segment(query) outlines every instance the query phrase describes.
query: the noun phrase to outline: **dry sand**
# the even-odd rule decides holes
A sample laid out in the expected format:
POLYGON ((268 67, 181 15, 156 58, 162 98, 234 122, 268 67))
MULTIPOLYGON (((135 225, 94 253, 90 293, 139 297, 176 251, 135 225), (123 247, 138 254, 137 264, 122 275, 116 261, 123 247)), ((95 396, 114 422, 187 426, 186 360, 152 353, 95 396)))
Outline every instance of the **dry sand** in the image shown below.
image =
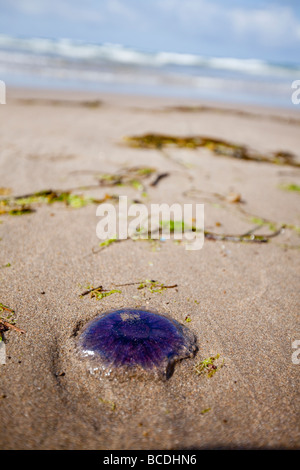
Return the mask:
MULTIPOLYGON (((58 204, 36 206, 36 212, 18 217, 0 215, 0 266, 11 265, 0 269, 0 302, 16 311, 16 325, 27 332, 22 335, 10 330, 6 334, 7 365, 1 365, 0 402, 0 447, 6 449, 185 449, 208 448, 299 448, 299 365, 292 363, 293 341, 300 340, 299 321, 299 232, 291 227, 265 244, 205 240, 203 250, 190 251, 170 240, 156 246, 149 242, 127 241, 111 245, 96 255, 91 252, 100 243, 96 236, 96 206, 92 204, 78 209, 58 204), (74 355, 75 341, 74 331, 96 315, 116 307, 142 306, 168 314, 191 329, 197 337, 199 350, 195 358, 187 359, 176 365, 173 376, 167 381, 108 381, 91 375, 74 355), (88 284, 112 289, 117 284, 135 282, 153 278, 167 285, 178 284, 178 288, 155 294, 132 286, 122 288, 122 293, 99 299, 78 296, 88 284), (196 375, 194 367, 197 362, 216 354, 224 358, 224 366, 211 377, 196 375)), ((67 189, 96 183, 92 172, 116 172, 125 166, 151 166, 170 175, 153 188, 146 182, 148 198, 143 198, 137 189, 123 187, 101 188, 85 192, 99 198, 107 194, 123 194, 147 202, 205 202, 205 228, 214 232, 240 234, 254 227, 254 221, 240 212, 239 207, 258 218, 266 218, 274 223, 300 226, 299 193, 280 189, 281 184, 300 184, 300 169, 217 156, 208 150, 167 149, 168 158, 158 150, 134 149, 121 144, 123 136, 153 132, 162 132, 177 135, 206 135, 244 144, 263 154, 282 150, 293 152, 300 161, 299 112, 242 108, 250 114, 209 111, 195 112, 165 111, 165 107, 185 103, 174 100, 116 96, 49 94, 17 90, 8 94, 7 105, 0 107, 1 187, 11 188, 15 196, 46 189, 67 189), (241 193, 243 203, 224 203, 210 193, 226 195, 231 192, 241 193), (85 106, 82 102, 97 99, 103 102, 101 106, 85 106), (203 191, 191 197, 184 194, 192 188, 203 191)), ((267 224, 257 233, 271 233, 267 224)))

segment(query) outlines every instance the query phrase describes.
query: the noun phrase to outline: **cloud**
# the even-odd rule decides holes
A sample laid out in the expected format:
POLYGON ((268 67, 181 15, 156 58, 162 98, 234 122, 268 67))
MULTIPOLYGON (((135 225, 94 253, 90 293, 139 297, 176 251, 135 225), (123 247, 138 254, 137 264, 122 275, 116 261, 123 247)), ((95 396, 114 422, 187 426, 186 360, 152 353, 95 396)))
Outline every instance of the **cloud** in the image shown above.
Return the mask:
POLYGON ((137 11, 129 7, 128 6, 128 2, 123 2, 119 0, 108 0, 105 2, 105 6, 108 12, 119 15, 125 19, 134 20, 136 20, 138 16, 137 11))
POLYGON ((230 14, 233 28, 237 35, 241 37, 253 37, 256 41, 260 41, 264 44, 274 46, 291 43, 295 41, 300 41, 300 23, 290 8, 286 7, 275 7, 266 9, 256 9, 250 10, 234 9, 230 14))
POLYGON ((225 2, 204 0, 161 0, 156 2, 157 7, 162 11, 175 18, 180 27, 189 27, 191 33, 197 28, 199 34, 203 33, 216 34, 218 37, 221 30, 225 40, 227 35, 232 38, 234 35, 238 40, 251 39, 257 42, 261 42, 265 45, 273 46, 285 44, 290 44, 296 41, 300 41, 300 22, 295 13, 295 9, 288 5, 289 2, 282 6, 274 3, 265 3, 257 1, 252 3, 245 2, 243 7, 236 7, 236 2, 230 0, 225 2))
POLYGON ((42 22, 48 21, 51 18, 56 18, 57 21, 63 20, 67 22, 88 22, 93 23, 104 20, 104 19, 100 12, 100 9, 94 8, 89 8, 89 4, 93 6, 95 1, 87 0, 84 5, 80 0, 74 0, 71 2, 64 0, 14 0, 14 2, 9 4, 4 0, 0 0, 0 10, 5 13, 8 18, 20 19, 20 17, 23 17, 23 22, 26 23, 26 21, 35 20, 42 22))
MULTIPOLYGON (((20 12, 29 16, 34 16, 45 17, 48 15, 54 15, 59 19, 63 19, 69 21, 82 21, 91 22, 109 20, 114 15, 133 20, 137 18, 136 10, 128 7, 127 2, 120 0, 102 0, 101 2, 94 0, 87 0, 84 2, 80 0, 15 0, 13 5, 10 7, 16 12, 20 12)), ((0 0, 0 7, 4 2, 0 0)))

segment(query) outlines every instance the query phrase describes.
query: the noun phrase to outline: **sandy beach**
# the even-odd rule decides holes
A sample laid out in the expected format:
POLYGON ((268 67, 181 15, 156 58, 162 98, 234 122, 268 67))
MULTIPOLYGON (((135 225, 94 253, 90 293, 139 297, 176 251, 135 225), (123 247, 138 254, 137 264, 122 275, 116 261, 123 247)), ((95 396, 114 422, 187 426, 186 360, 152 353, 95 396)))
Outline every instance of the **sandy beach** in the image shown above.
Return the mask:
MULTIPOLYGON (((0 365, 0 448, 5 449, 114 449, 300 448, 299 411, 299 363, 293 344, 299 339, 300 208, 300 116, 298 108, 287 110, 135 96, 16 90, 7 91, 7 105, 0 105, 0 198, 11 202, 0 206, 0 303, 14 311, 15 326, 26 332, 22 334, 10 328, 4 332, 6 364, 0 365), (173 375, 167 380, 103 379, 91 374, 75 352, 77 338, 85 324, 99 314, 117 308, 142 306, 168 315, 184 325, 197 337, 198 354, 176 364, 173 375), (96 233, 98 200, 126 194, 130 200, 145 203, 205 203, 205 236, 203 249, 196 251, 185 250, 185 244, 174 241, 135 241, 130 239, 100 247, 96 233), (210 139, 205 145, 196 148, 169 146, 146 148, 142 145, 134 147, 124 137, 147 134, 181 137, 200 136, 210 139), (31 195, 48 190, 57 194, 68 193, 68 200, 27 200, 28 213, 17 215, 14 197, 31 195), (111 177, 138 167, 153 169, 137 184, 128 179, 120 185, 111 177), (121 290, 99 299, 81 293, 92 287, 102 286, 106 291, 121 290), (153 279, 161 286, 178 286, 154 292, 149 286, 137 290, 138 283, 153 279), (212 366, 201 368, 210 357, 212 366), (253 228, 258 239, 251 238, 253 228)), ((3 310, 0 315, 9 322, 8 310, 3 310)))

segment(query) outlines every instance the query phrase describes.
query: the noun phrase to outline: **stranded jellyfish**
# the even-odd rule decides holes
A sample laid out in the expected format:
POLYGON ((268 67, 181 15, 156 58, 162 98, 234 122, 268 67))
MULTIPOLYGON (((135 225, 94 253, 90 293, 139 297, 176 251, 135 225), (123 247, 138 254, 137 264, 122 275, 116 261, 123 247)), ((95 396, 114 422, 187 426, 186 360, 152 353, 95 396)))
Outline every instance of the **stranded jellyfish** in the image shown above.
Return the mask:
POLYGON ((98 372, 108 376, 123 375, 136 376, 140 374, 154 375, 163 378, 169 378, 172 374, 175 362, 187 357, 192 357, 197 349, 195 337, 188 329, 169 317, 142 309, 131 309, 125 308, 108 312, 97 317, 86 325, 78 340, 77 346, 81 357, 85 359, 91 372, 98 372))

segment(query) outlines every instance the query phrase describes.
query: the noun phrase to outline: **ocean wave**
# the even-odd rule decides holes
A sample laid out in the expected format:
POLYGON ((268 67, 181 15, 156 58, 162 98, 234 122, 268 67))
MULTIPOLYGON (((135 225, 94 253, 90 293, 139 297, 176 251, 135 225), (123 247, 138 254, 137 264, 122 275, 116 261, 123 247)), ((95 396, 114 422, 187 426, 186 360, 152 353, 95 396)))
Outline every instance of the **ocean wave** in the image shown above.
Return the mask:
POLYGON ((100 85, 103 84, 121 84, 146 87, 154 87, 162 89, 176 90, 185 89, 192 92, 192 90, 206 92, 218 92, 226 96, 227 93, 242 93, 250 95, 265 96, 269 95, 284 98, 288 93, 290 89, 290 85, 282 82, 275 82, 263 81, 249 77, 242 80, 237 77, 205 76, 168 72, 161 74, 157 74, 154 70, 144 69, 134 70, 126 68, 116 71, 111 68, 93 67, 83 67, 76 62, 69 64, 63 64, 57 58, 49 66, 49 61, 41 61, 36 57, 27 57, 23 54, 16 54, 12 58, 9 53, 0 51, 0 77, 20 78, 33 77, 36 79, 48 79, 50 85, 52 80, 59 80, 61 84, 74 83, 87 85, 92 83, 100 85))
POLYGON ((59 59, 65 63, 77 61, 92 65, 121 65, 137 67, 163 68, 169 66, 176 66, 182 69, 192 68, 202 70, 216 70, 241 73, 247 75, 282 77, 293 77, 300 74, 300 66, 296 66, 281 64, 273 64, 262 60, 233 58, 207 57, 201 55, 171 52, 162 52, 148 53, 134 50, 119 44, 94 44, 71 40, 66 38, 58 39, 34 38, 18 38, 0 34, 0 50, 10 54, 10 60, 6 57, 6 61, 30 62, 39 61, 47 62, 48 65, 55 64, 55 59, 59 59))

